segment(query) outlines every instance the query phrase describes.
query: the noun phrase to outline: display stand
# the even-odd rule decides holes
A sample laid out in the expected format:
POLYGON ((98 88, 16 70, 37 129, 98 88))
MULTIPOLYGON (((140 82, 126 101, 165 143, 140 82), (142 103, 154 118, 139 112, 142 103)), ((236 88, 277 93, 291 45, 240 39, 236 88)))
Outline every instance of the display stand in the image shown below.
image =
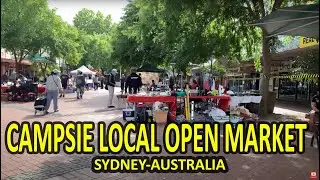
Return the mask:
MULTIPOLYGON (((132 95, 128 95, 127 100, 128 103, 133 103, 134 105, 133 107, 135 111, 137 108, 137 103, 152 103, 159 102, 168 103, 169 105, 169 112, 175 114, 177 109, 176 101, 176 97, 172 96, 146 96, 132 95)), ((136 117, 136 112, 135 114, 135 119, 136 117)))

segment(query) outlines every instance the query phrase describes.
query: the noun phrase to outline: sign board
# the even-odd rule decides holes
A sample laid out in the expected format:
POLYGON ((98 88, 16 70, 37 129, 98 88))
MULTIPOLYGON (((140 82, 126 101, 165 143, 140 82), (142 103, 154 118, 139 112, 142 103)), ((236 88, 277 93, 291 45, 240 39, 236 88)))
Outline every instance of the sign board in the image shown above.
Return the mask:
POLYGON ((282 61, 280 62, 276 62, 271 64, 271 71, 274 72, 287 72, 291 71, 292 67, 292 61, 282 61))
POLYGON ((301 37, 300 38, 299 48, 303 48, 316 45, 319 45, 319 40, 313 38, 301 37))

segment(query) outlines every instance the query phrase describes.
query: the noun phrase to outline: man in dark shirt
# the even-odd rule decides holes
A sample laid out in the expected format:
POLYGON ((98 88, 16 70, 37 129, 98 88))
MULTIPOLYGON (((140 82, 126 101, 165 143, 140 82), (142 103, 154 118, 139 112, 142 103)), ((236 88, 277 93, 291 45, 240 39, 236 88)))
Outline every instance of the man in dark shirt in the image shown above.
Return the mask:
POLYGON ((137 68, 131 68, 131 73, 127 78, 126 83, 128 86, 130 95, 131 94, 137 94, 139 88, 141 87, 142 83, 141 77, 136 73, 137 68))
POLYGON ((81 99, 83 98, 85 83, 85 78, 82 72, 80 71, 78 71, 78 74, 76 78, 76 82, 77 94, 77 99, 81 99))
POLYGON ((169 87, 172 92, 174 89, 174 79, 172 78, 175 78, 171 76, 169 79, 169 87))
POLYGON ((61 92, 60 97, 65 97, 66 91, 68 84, 69 76, 65 73, 63 73, 60 78, 61 80, 61 82, 63 90, 61 92))
POLYGON ((105 78, 103 74, 100 76, 99 82, 100 80, 100 88, 103 89, 104 87, 105 78))

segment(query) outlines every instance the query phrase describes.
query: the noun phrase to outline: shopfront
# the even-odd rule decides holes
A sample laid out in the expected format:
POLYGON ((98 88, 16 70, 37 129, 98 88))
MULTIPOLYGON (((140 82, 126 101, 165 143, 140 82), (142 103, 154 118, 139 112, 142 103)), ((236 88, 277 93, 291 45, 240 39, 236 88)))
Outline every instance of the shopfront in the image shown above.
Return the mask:
MULTIPOLYGON (((1 59, 1 75, 7 74, 5 75, 10 75, 14 72, 16 71, 15 62, 16 61, 12 59, 2 58, 1 59)), ((32 65, 31 62, 27 61, 28 60, 23 60, 21 63, 21 70, 22 72, 26 72, 28 71, 30 66, 32 65)))

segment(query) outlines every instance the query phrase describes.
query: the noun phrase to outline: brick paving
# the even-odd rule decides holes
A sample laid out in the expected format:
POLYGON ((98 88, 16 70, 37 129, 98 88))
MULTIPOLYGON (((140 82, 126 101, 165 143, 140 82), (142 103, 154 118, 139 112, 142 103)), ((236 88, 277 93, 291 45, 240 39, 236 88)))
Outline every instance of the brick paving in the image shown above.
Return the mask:
MULTIPOLYGON (((310 172, 317 171, 319 176, 319 156, 318 149, 309 147, 310 141, 310 134, 306 135, 306 152, 302 154, 284 155, 280 154, 270 155, 265 154, 261 155, 251 154, 244 155, 236 154, 236 155, 219 153, 228 160, 229 172, 225 174, 194 173, 190 174, 184 173, 137 173, 133 174, 125 173, 93 173, 91 170, 91 159, 98 154, 86 155, 69 155, 64 153, 40 155, 41 154, 25 154, 13 155, 8 153, 4 145, 4 133, 6 126, 12 120, 20 122, 25 121, 38 121, 42 122, 51 121, 60 121, 64 122, 71 121, 92 121, 96 123, 102 121, 109 123, 115 121, 121 121, 121 112, 119 109, 113 110, 107 110, 107 91, 103 90, 95 91, 86 92, 83 100, 75 100, 75 94, 68 94, 66 98, 59 100, 59 105, 60 111, 57 113, 51 113, 46 116, 34 116, 33 103, 13 103, 7 102, 1 103, 1 179, 41 179, 59 180, 66 179, 70 180, 77 179, 103 179, 114 180, 118 179, 131 180, 140 180, 138 179, 151 180, 159 179, 166 180, 176 179, 193 180, 218 180, 222 179, 233 180, 249 180, 253 179, 266 180, 300 180, 309 179, 310 172)), ((162 143, 160 134, 158 137, 158 142, 162 143)), ((158 133, 163 129, 160 125, 158 133)), ((189 152, 187 155, 195 156, 189 152)), ((161 155, 167 155, 164 151, 161 155)), ((116 99, 114 99, 116 105, 116 99)), ((124 153, 119 155, 125 155, 124 153)))

